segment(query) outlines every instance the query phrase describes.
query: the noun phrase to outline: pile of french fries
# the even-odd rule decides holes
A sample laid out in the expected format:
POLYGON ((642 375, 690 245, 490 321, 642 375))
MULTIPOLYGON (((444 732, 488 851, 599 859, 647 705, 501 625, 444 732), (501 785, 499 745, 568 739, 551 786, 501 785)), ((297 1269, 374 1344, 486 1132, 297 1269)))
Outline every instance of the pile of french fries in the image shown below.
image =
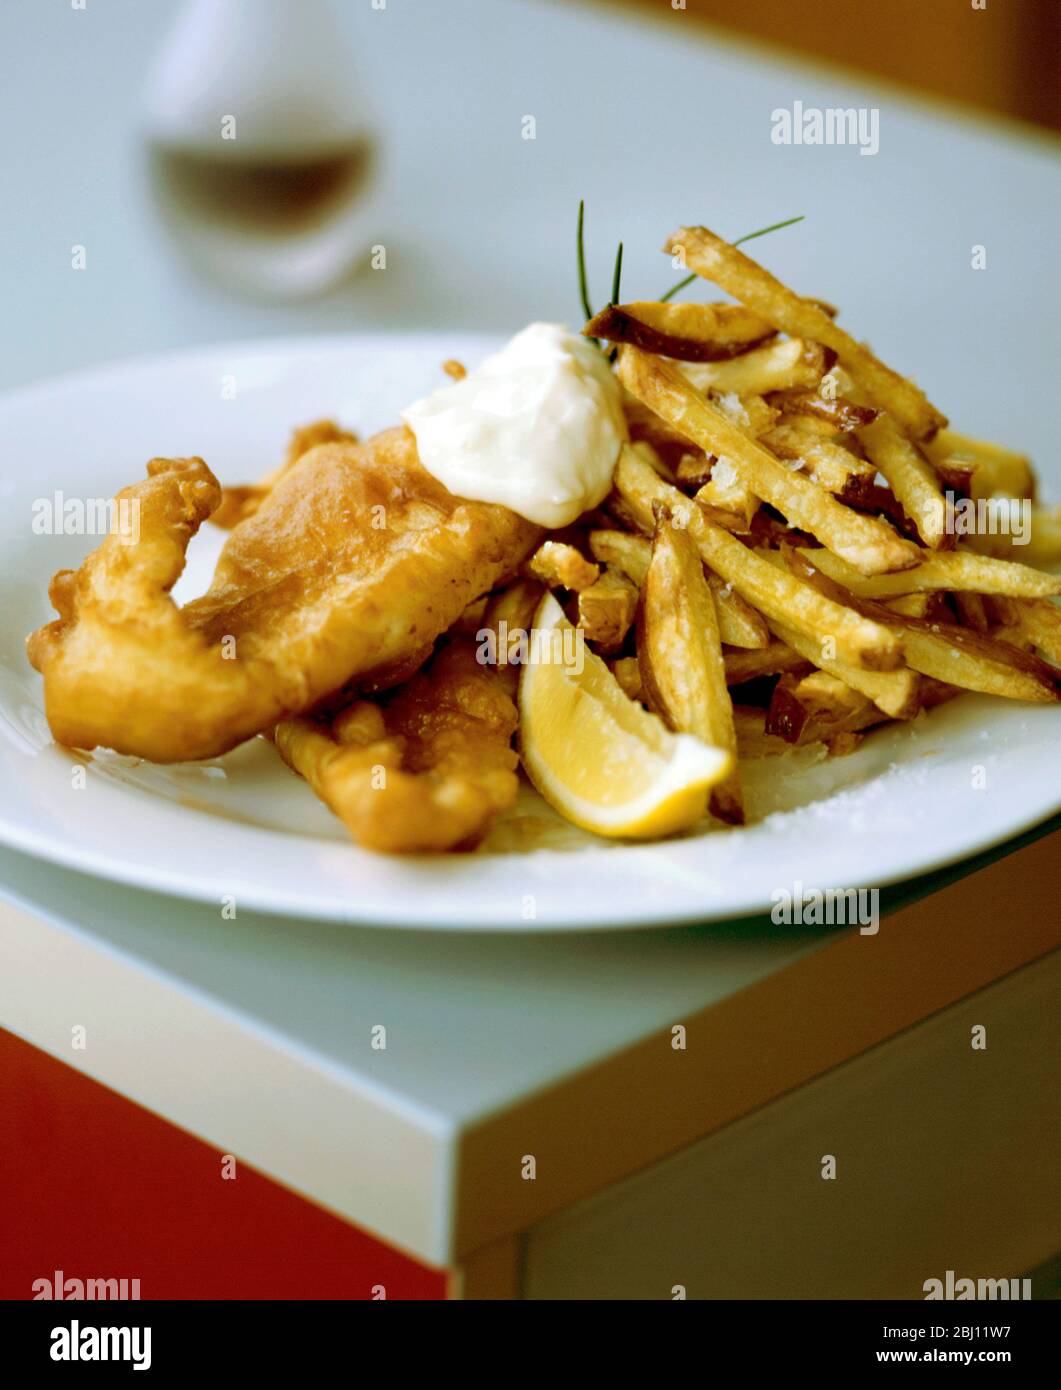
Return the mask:
MULTIPOLYGON (((740 251, 702 227, 677 231, 663 248, 737 303, 636 303, 608 306, 585 326, 584 333, 617 348, 616 369, 624 394, 631 441, 620 454, 613 493, 596 512, 541 544, 526 575, 552 589, 626 692, 659 714, 673 730, 694 735, 747 759, 817 742, 833 755, 851 751, 868 728, 888 720, 905 720, 966 690, 1039 703, 1058 700, 1061 656, 1061 580, 1039 568, 1061 560, 1061 509, 1036 506, 1034 477, 1027 458, 956 433, 913 382, 888 367, 838 325, 833 307, 801 297, 740 251), (948 527, 946 493, 958 498, 1013 498, 1031 509, 1030 542, 1022 547, 1008 534, 958 536, 948 527)), ((712 793, 712 812, 732 824, 744 820, 739 770, 712 793)))

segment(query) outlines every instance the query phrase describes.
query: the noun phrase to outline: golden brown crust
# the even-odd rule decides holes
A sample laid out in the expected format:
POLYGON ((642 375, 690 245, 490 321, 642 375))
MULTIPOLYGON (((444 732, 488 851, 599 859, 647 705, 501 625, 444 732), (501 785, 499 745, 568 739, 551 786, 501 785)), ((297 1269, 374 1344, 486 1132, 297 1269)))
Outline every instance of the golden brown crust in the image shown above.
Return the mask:
POLYGON ((330 725, 303 718, 281 721, 274 732, 276 746, 285 760, 345 824, 355 842, 382 852, 436 852, 475 844, 498 812, 512 803, 518 790, 517 755, 510 745, 517 721, 517 710, 496 669, 478 663, 472 640, 460 638, 444 645, 433 660, 380 706, 363 700, 340 713, 330 725))
POLYGON ((44 676, 46 712, 56 740, 85 749, 101 745, 163 763, 215 756, 289 715, 311 710, 343 687, 378 687, 405 677, 470 602, 516 569, 541 535, 538 528, 504 508, 456 499, 420 466, 412 434, 404 427, 384 432, 361 445, 330 442, 308 451, 280 478, 266 506, 232 530, 207 594, 178 610, 168 593, 182 570, 187 543, 221 499, 217 481, 202 460, 153 460, 147 479, 121 494, 140 505, 140 535, 132 546, 110 534, 74 575, 60 574, 52 587, 60 618, 30 637, 29 658, 44 676))
POLYGON ((303 455, 318 444, 333 442, 358 443, 358 435, 343 429, 331 419, 322 419, 295 429, 292 433, 284 462, 253 484, 224 487, 221 504, 209 518, 212 524, 226 530, 232 529, 241 521, 256 513, 270 495, 277 483, 303 455))

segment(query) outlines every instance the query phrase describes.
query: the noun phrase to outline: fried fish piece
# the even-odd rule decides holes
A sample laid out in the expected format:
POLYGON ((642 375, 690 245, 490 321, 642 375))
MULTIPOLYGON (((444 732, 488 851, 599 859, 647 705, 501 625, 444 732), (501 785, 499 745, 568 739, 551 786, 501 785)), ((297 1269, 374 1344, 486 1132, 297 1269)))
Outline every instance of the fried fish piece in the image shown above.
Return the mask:
POLYGON ((412 433, 403 425, 360 444, 326 443, 309 451, 279 480, 266 505, 231 531, 207 594, 179 609, 168 594, 183 569, 187 543, 221 500, 218 482, 201 459, 154 459, 148 466, 148 478, 119 494, 139 510, 139 537, 132 545, 111 533, 77 571, 59 571, 49 590, 59 618, 29 637, 29 660, 44 676, 46 713, 56 741, 87 750, 100 745, 161 763, 216 756, 290 715, 312 710, 337 693, 395 685, 417 668, 469 603, 516 570, 540 538, 541 529, 503 507, 457 499, 421 467, 412 433))
POLYGON ((274 732, 276 747, 288 765, 301 774, 361 846, 384 852, 433 852, 470 847, 482 837, 495 815, 514 801, 518 789, 517 754, 511 745, 517 722, 517 709, 496 669, 478 662, 475 645, 468 637, 448 641, 422 670, 380 704, 365 699, 352 704, 329 724, 304 717, 280 721, 274 732))
POLYGON ((230 529, 259 510, 282 476, 310 449, 321 443, 332 442, 358 443, 358 435, 342 429, 331 419, 322 419, 295 429, 290 439, 284 462, 265 475, 255 484, 237 485, 224 488, 220 505, 209 519, 212 524, 223 529, 230 529))

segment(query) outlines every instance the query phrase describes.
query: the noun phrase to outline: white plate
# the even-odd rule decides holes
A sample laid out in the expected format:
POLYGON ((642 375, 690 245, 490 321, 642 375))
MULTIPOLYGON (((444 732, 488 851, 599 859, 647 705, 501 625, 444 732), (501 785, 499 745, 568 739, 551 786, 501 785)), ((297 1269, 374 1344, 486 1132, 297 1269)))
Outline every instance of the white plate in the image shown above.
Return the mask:
MULTIPOLYGON (((873 734, 853 756, 824 763, 803 752, 748 768, 748 803, 760 823, 647 846, 600 843, 561 823, 528 788, 477 854, 412 860, 379 858, 350 846, 341 827, 260 738, 211 763, 158 767, 98 750, 88 762, 84 788, 73 788, 77 756, 54 746, 43 717, 41 681, 24 660, 24 635, 52 616, 45 594, 53 570, 76 565, 95 542, 89 537, 32 534, 32 503, 61 490, 68 497, 107 497, 138 476, 151 455, 202 454, 225 482, 253 480, 278 460, 291 427, 326 414, 364 432, 392 423, 400 406, 439 381, 439 363, 452 356, 472 363, 497 344, 493 338, 450 336, 329 337, 218 347, 99 370, 20 391, 0 400, 0 441, 4 462, 0 515, 4 598, 0 632, 0 839, 17 849, 106 878, 222 905, 362 924, 420 927, 534 929, 624 926, 712 920, 769 909, 775 889, 875 887, 931 870, 992 846, 1045 819, 1061 805, 1061 710, 966 697, 924 718, 873 734)), ((222 535, 206 525, 194 544, 176 596, 185 599, 205 587, 222 535)))

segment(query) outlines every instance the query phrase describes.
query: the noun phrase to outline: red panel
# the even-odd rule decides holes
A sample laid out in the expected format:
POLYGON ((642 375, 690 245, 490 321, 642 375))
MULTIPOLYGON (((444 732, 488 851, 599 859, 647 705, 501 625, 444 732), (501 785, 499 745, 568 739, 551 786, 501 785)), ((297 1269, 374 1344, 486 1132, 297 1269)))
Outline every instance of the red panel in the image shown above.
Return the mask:
POLYGON ((384 1285, 388 1299, 440 1299, 445 1297, 445 1273, 426 1267, 301 1198, 239 1162, 236 1180, 221 1180, 221 1152, 0 1029, 0 1299, 31 1299, 33 1281, 61 1269, 68 1278, 139 1278, 142 1299, 371 1299, 373 1285, 384 1285))

